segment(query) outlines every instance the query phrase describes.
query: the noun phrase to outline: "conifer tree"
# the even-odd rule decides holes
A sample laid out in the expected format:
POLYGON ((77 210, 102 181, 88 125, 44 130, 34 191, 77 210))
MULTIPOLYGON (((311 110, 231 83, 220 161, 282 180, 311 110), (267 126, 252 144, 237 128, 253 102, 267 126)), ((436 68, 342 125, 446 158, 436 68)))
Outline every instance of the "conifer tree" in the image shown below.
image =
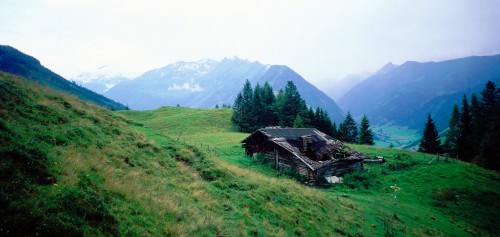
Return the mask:
POLYGON ((232 123, 237 126, 239 131, 243 131, 242 124, 242 115, 243 117, 242 108, 242 94, 243 93, 239 92, 236 97, 235 101, 233 105, 233 113, 231 119, 232 123))
POLYGON ((500 91, 493 82, 489 81, 481 92, 482 97, 480 104, 482 120, 480 119, 483 129, 481 132, 482 136, 480 141, 478 155, 475 162, 484 167, 497 170, 500 170, 500 119, 500 91))
POLYGON ((247 78, 242 91, 242 119, 241 123, 242 131, 249 132, 250 132, 253 120, 253 90, 251 84, 247 78))
POLYGON ((366 115, 363 115, 361 119, 358 139, 358 143, 361 144, 374 145, 373 137, 373 133, 370 127, 369 122, 369 121, 366 115))
POLYGON ((279 91, 277 95, 275 96, 272 88, 267 81, 262 87, 258 83, 253 90, 249 81, 247 79, 242 90, 238 94, 233 105, 233 114, 231 120, 233 124, 237 126, 240 131, 246 132, 250 132, 262 127, 280 125, 284 127, 314 127, 327 134, 332 136, 337 132, 329 117, 327 112, 318 107, 315 112, 312 108, 308 108, 305 102, 302 98, 293 82, 289 81, 284 89, 279 91))
POLYGON ((233 123, 237 126, 239 130, 245 132, 249 132, 253 124, 253 91, 250 83, 247 79, 241 92, 239 92, 236 98, 233 108, 233 114, 232 119, 233 123))
POLYGON ((470 112, 469 105, 465 93, 462 100, 462 111, 461 111, 459 128, 460 134, 458 141, 458 155, 459 159, 466 161, 471 161, 474 156, 473 147, 474 145, 472 141, 471 134, 471 120, 472 120, 470 112))
POLYGON ((298 91, 296 85, 292 81, 288 81, 283 93, 284 99, 284 103, 281 108, 281 118, 280 125, 286 127, 292 127, 295 119, 298 114, 302 116, 306 113, 307 109, 305 102, 301 97, 298 91))
POLYGON ((350 112, 349 111, 344 120, 339 126, 339 139, 346 142, 355 143, 357 138, 358 132, 355 121, 354 120, 350 112))
POLYGON ((315 123, 316 125, 317 123, 315 115, 315 112, 313 108, 311 107, 309 107, 308 113, 307 117, 308 115, 309 120, 309 124, 306 125, 309 127, 315 127, 315 123))
POLYGON ((328 113, 319 107, 318 106, 315 112, 313 112, 312 126, 316 128, 322 132, 328 135, 333 136, 335 135, 333 125, 329 117, 328 113))
POLYGON ((483 116, 485 117, 485 121, 487 119, 494 114, 495 110, 496 104, 499 103, 498 98, 498 91, 495 84, 493 82, 489 81, 486 84, 484 89, 480 92, 482 96, 481 101, 481 105, 483 113, 483 116))
POLYGON ((273 89, 268 82, 265 82, 265 83, 262 88, 261 92, 262 106, 263 113, 264 115, 262 119, 263 120, 261 124, 265 126, 269 126, 276 125, 278 124, 278 120, 276 116, 275 105, 275 96, 273 90, 273 89))
POLYGON ((422 138, 421 137, 420 144, 418 150, 418 151, 428 153, 435 154, 440 152, 440 142, 437 130, 433 120, 432 119, 430 114, 429 112, 428 117, 425 126, 422 138))
POLYGON ((285 103, 285 99, 284 92, 281 88, 277 93, 275 103, 273 107, 273 111, 275 112, 275 117, 276 117, 278 121, 278 125, 283 126, 282 124, 283 118, 282 109, 285 103))
POLYGON ((321 128, 323 132, 331 136, 335 136, 335 129, 333 124, 329 116, 328 112, 323 110, 323 116, 321 120, 321 128))
POLYGON ((332 132, 331 136, 334 137, 339 137, 339 133, 335 122, 333 122, 332 127, 332 132))
POLYGON ((460 112, 457 104, 456 103, 453 107, 451 116, 449 122, 448 127, 449 127, 448 131, 446 135, 446 139, 444 144, 444 148, 446 152, 447 152, 452 156, 456 157, 458 150, 458 140, 460 136, 460 130, 459 126, 460 120, 460 112))
POLYGON ((299 115, 297 115, 295 119, 293 124, 293 128, 304 128, 304 122, 301 116, 299 115))
POLYGON ((251 124, 248 130, 252 131, 265 126, 264 123, 264 119, 266 116, 264 109, 265 107, 263 100, 262 95, 263 94, 261 86, 257 83, 253 91, 252 106, 251 120, 251 124))
POLYGON ((470 120, 471 118, 470 126, 469 143, 470 143, 469 147, 469 151, 472 157, 476 156, 478 151, 481 138, 483 136, 483 132, 484 126, 480 120, 481 120, 481 105, 476 93, 472 93, 470 101, 469 112, 470 110, 470 120))
POLYGON ((480 102, 479 101, 476 93, 473 93, 471 96, 470 109, 471 118, 472 122, 472 127, 473 129, 477 126, 474 125, 477 123, 480 116, 481 110, 480 102))

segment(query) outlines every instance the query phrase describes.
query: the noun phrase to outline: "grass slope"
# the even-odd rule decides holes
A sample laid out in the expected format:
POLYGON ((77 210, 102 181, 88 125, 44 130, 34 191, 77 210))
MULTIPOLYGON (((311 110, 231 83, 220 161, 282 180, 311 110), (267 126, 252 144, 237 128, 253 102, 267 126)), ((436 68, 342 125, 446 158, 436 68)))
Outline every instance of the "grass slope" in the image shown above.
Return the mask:
POLYGON ((98 235, 130 236, 159 235, 215 235, 222 219, 211 210, 222 210, 217 199, 207 194, 207 184, 193 169, 175 160, 169 149, 177 150, 183 156, 195 156, 191 150, 186 150, 170 139, 165 138, 162 143, 170 149, 158 147, 130 126, 132 122, 114 113, 81 101, 74 97, 61 94, 18 77, 0 73, 0 136, 2 143, 0 150, 0 204, 0 236, 37 235, 93 236, 98 235))
MULTIPOLYGON (((299 224, 288 226, 282 230, 284 234, 303 234, 336 235, 361 235, 460 236, 499 235, 500 231, 496 223, 500 217, 500 205, 496 201, 500 196, 500 177, 497 172, 485 170, 474 165, 455 161, 446 162, 442 160, 429 163, 435 156, 416 152, 356 145, 351 146, 371 156, 380 155, 386 157, 388 162, 382 165, 365 165, 365 172, 348 175, 343 185, 337 185, 327 189, 317 189, 291 183, 278 172, 267 166, 245 157, 239 143, 247 134, 236 132, 230 124, 231 109, 194 109, 175 107, 164 107, 153 111, 125 111, 121 112, 132 120, 143 123, 148 137, 159 137, 167 135, 192 147, 212 152, 211 160, 218 166, 233 172, 238 183, 252 182, 258 179, 261 185, 244 197, 228 195, 234 204, 247 201, 249 197, 259 196, 262 189, 270 188, 275 196, 270 199, 289 200, 288 204, 299 208, 289 210, 289 215, 298 215, 305 211, 315 213, 314 216, 302 216, 305 220, 315 223, 321 231, 309 228, 308 224, 304 225, 304 219, 299 220, 299 224), (401 188, 397 195, 397 206, 393 205, 394 200, 392 186, 396 184, 401 188), (303 193, 312 193, 312 197, 325 197, 320 200, 307 198, 303 193), (277 184, 286 183, 287 189, 281 189, 277 184)), ((268 216, 270 210, 264 210, 262 214, 268 216)), ((274 218, 285 218, 279 215, 274 218)), ((265 231, 267 235, 273 233, 265 231)))
POLYGON ((112 110, 123 110, 128 108, 124 105, 107 98, 102 95, 80 86, 65 79, 59 75, 44 67, 38 60, 33 57, 23 53, 16 49, 10 46, 0 45, 0 71, 6 72, 22 76, 28 79, 50 87, 56 90, 75 95, 81 99, 112 110))
POLYGON ((340 236, 381 235, 454 236, 499 235, 498 218, 499 177, 497 173, 459 162, 447 163, 442 162, 426 163, 434 157, 423 154, 361 146, 355 147, 371 155, 385 155, 390 161, 382 166, 367 166, 366 172, 349 175, 344 184, 322 189, 307 187, 261 163, 245 157, 239 143, 247 134, 235 132, 229 122, 231 111, 226 109, 201 110, 181 108, 163 108, 153 111, 136 111, 112 112, 8 74, 0 73, 0 177, 0 235, 134 236, 340 236), (393 193, 389 186, 396 184, 402 188, 398 193, 398 207, 393 206, 393 193))

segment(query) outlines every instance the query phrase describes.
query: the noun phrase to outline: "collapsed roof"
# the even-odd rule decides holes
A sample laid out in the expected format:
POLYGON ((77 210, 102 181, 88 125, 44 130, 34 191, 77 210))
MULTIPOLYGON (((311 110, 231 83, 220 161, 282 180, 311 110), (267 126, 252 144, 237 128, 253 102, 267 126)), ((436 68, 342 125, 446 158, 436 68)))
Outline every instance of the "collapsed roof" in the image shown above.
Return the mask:
POLYGON ((327 164, 341 160, 361 160, 369 158, 369 157, 355 150, 348 147, 338 140, 319 131, 319 130, 312 128, 292 128, 268 127, 257 130, 241 142, 245 144, 258 133, 265 135, 269 141, 285 149, 297 157, 313 170, 315 170, 327 164))

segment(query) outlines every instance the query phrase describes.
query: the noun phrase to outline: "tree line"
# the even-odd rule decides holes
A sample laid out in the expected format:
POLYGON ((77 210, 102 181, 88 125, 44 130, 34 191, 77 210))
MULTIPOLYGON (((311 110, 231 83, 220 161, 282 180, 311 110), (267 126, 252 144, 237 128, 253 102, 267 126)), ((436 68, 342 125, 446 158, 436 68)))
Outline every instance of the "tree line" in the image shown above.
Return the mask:
POLYGON ((368 119, 365 115, 361 120, 359 132, 351 114, 349 112, 344 120, 337 129, 336 123, 331 121, 327 111, 319 107, 315 109, 308 107, 305 101, 298 91, 296 86, 292 81, 288 81, 284 89, 280 89, 275 96, 273 88, 267 82, 262 86, 257 83, 253 89, 251 83, 247 80, 244 85, 242 90, 237 94, 233 106, 233 114, 231 120, 238 129, 243 132, 252 132, 262 127, 275 126, 300 128, 309 127, 313 127, 331 136, 347 142, 373 145, 373 134, 370 128, 368 119))
POLYGON ((464 94, 461 105, 454 104, 448 126, 448 130, 445 137, 444 144, 441 144, 434 122, 429 114, 420 143, 419 150, 424 152, 433 153, 446 152, 453 157, 457 157, 461 160, 474 163, 487 168, 498 170, 500 169, 500 90, 493 82, 488 81, 478 97, 476 93, 471 94, 470 103, 465 94, 464 94))

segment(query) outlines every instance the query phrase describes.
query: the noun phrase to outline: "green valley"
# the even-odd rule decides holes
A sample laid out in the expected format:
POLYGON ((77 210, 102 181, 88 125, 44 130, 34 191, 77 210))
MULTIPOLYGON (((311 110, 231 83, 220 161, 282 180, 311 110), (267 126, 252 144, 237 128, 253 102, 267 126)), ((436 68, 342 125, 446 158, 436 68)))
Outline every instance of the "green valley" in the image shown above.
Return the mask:
POLYGON ((457 161, 435 160, 433 155, 401 150, 358 145, 348 145, 370 156, 383 156, 388 162, 381 164, 365 164, 364 171, 345 175, 343 184, 315 186, 304 185, 286 173, 274 170, 267 164, 246 156, 239 142, 250 134, 238 132, 230 123, 232 109, 194 109, 179 107, 164 107, 150 111, 110 111, 11 74, 1 73, 0 78, 0 184, 0 236, 49 235, 94 236, 377 236, 499 236, 500 232, 497 222, 500 218, 500 176, 498 172, 486 170, 475 165, 457 161), (400 187, 396 200, 392 186, 400 187))

